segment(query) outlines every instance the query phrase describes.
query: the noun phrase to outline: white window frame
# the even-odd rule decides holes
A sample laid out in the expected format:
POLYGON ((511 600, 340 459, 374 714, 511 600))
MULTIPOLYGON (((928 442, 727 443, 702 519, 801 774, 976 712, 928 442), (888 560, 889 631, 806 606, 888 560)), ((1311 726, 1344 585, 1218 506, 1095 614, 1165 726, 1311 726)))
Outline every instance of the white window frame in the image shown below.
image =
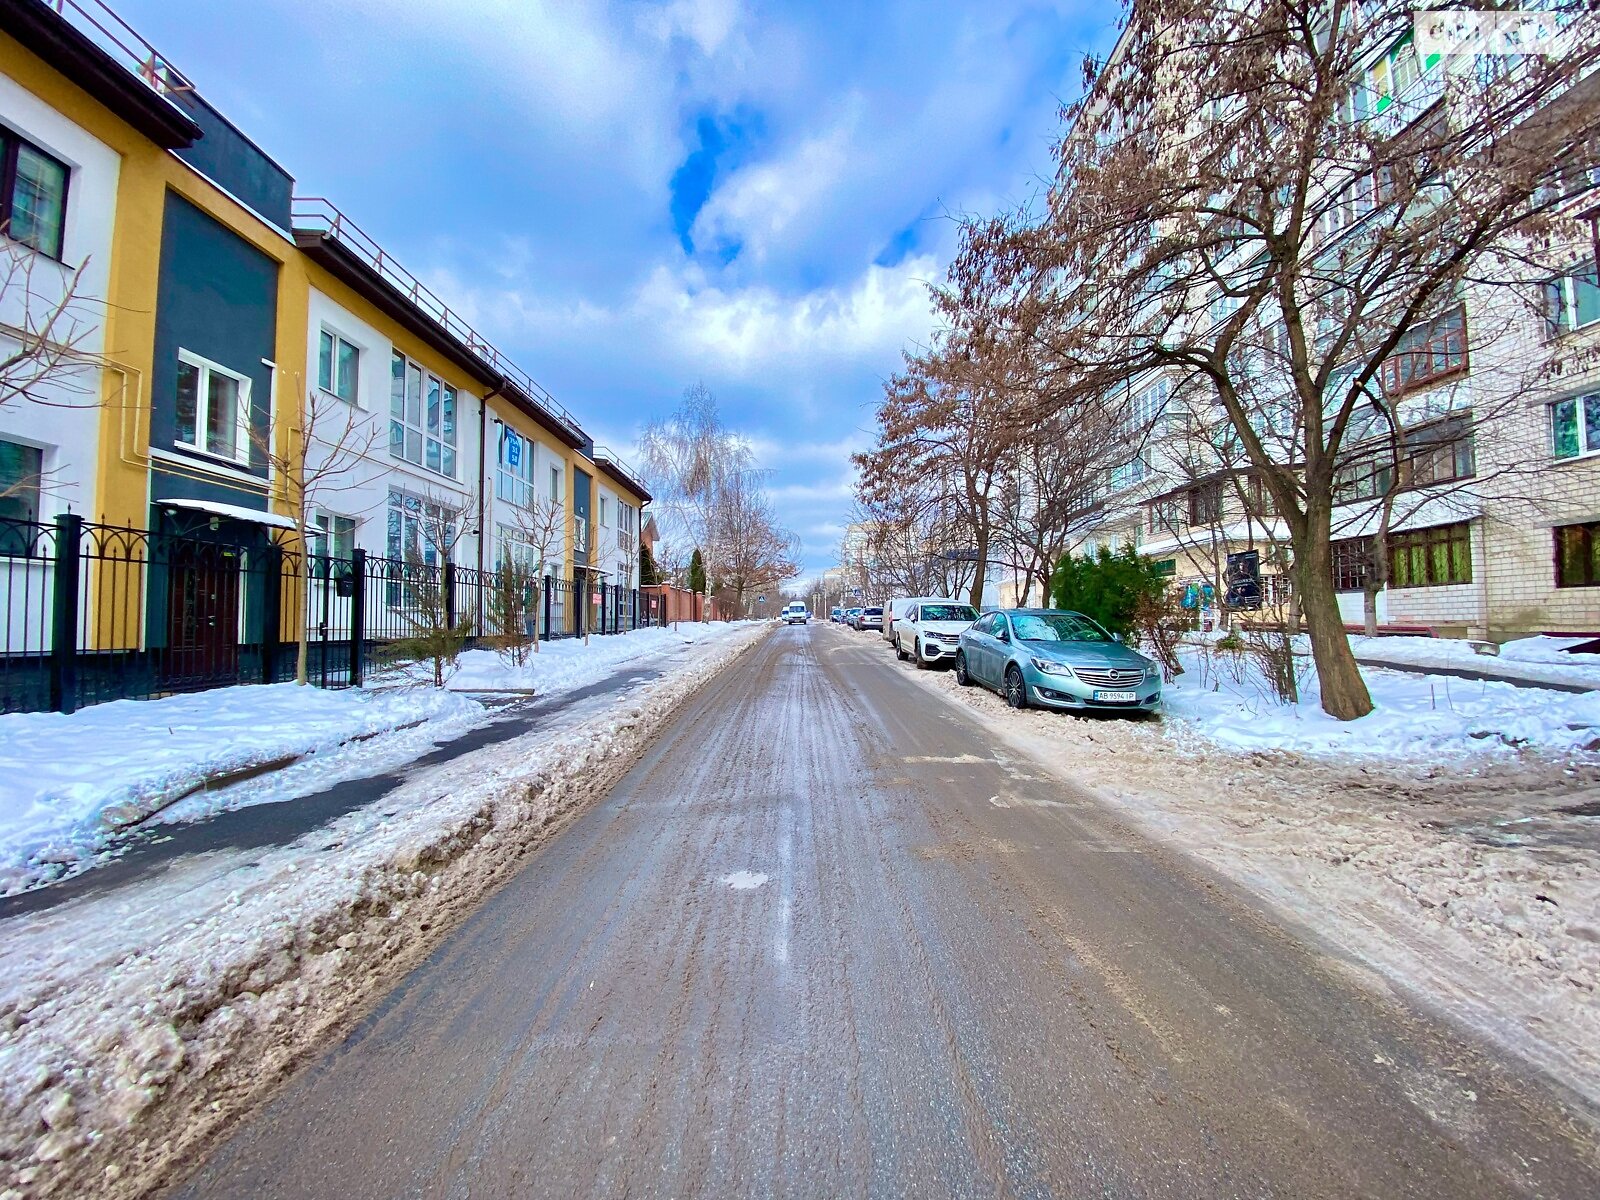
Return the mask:
POLYGON ((443 478, 458 480, 461 465, 460 438, 462 390, 400 351, 394 350, 391 355, 389 420, 391 433, 389 444, 391 457, 443 478), (440 424, 436 433, 429 430, 428 399, 430 381, 439 385, 440 391, 440 424), (413 424, 406 410, 410 404, 409 385, 412 371, 418 372, 419 385, 417 421, 413 424), (396 414, 393 402, 393 369, 396 362, 402 363, 402 401, 400 412, 396 414), (444 419, 444 391, 450 391, 454 404, 454 428, 446 431, 444 419), (440 466, 436 468, 427 464, 429 442, 439 444, 440 466), (413 460, 405 450, 408 433, 417 435, 418 457, 413 460), (456 459, 454 470, 445 470, 446 451, 456 459), (397 453, 393 433, 397 425, 402 433, 397 453))
MULTIPOLYGON (((251 412, 251 381, 248 377, 181 347, 178 351, 178 361, 196 368, 199 372, 196 389, 195 443, 182 441, 174 430, 174 445, 223 462, 249 466, 251 462, 250 418, 251 412), (210 378, 211 374, 218 374, 234 381, 238 386, 235 419, 235 451, 233 455, 219 453, 202 444, 207 440, 206 433, 210 423, 210 378)), ((174 397, 174 418, 176 418, 176 387, 174 397)))
POLYGON ((1600 404, 1600 393, 1594 391, 1561 397, 1545 405, 1549 452, 1555 462, 1568 462, 1600 455, 1600 444, 1590 444, 1587 434, 1587 424, 1585 416, 1586 402, 1592 400, 1600 404), (1562 455, 1557 452, 1555 413, 1559 406, 1568 403, 1574 404, 1578 449, 1575 454, 1562 455))
POLYGON ((537 442, 524 436, 508 426, 504 426, 499 440, 496 468, 496 497, 518 507, 528 508, 532 506, 535 493, 533 484, 537 442), (522 445, 519 464, 513 468, 507 461, 508 442, 515 437, 522 445))
POLYGON ((561 466, 552 464, 550 468, 550 500, 559 507, 564 505, 564 472, 561 466))
POLYGON ((318 389, 326 395, 358 408, 362 407, 360 400, 360 385, 366 348, 326 323, 319 327, 317 349, 318 389), (338 389, 339 377, 339 347, 342 343, 355 353, 354 376, 350 397, 342 396, 338 389), (332 386, 325 385, 322 381, 322 346, 324 337, 332 340, 332 348, 329 379, 332 386))

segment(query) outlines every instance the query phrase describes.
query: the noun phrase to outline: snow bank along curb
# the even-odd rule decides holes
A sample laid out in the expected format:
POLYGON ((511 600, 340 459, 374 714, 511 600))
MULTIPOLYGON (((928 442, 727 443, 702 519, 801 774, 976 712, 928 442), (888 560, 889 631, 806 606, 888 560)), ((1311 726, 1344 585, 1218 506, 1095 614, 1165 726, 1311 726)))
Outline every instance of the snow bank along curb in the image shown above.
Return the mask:
MULTIPOLYGON (((216 903, 182 913, 164 936, 128 949, 112 970, 73 970, 74 947, 62 947, 54 962, 6 964, 0 984, 0 1196, 144 1195, 197 1155, 227 1122, 261 1098, 296 1062, 356 1016, 367 1001, 426 955, 453 926, 551 834, 552 826, 619 780, 666 719, 704 684, 772 629, 760 625, 719 638, 700 657, 562 734, 512 739, 412 782, 383 801, 385 817, 407 808, 404 819, 380 821, 353 838, 355 813, 291 846, 265 854, 213 893, 216 903)), ((62 906, 48 915, 67 930, 94 897, 62 906)))
POLYGON ((1212 867, 1371 966, 1385 979, 1477 1030, 1595 1103, 1600 1103, 1600 859, 1570 811, 1579 801, 1600 799, 1600 763, 1593 758, 1495 750, 1454 761, 1345 759, 1230 749, 1145 722, 1082 719, 1037 709, 1016 713, 986 690, 958 688, 951 672, 920 672, 885 661, 952 705, 979 713, 1003 760, 1008 748, 1133 819, 1158 839, 1212 867))
POLYGON ((144 701, 113 701, 71 714, 33 713, 0 716, 0 894, 9 894, 57 877, 92 860, 119 833, 220 779, 240 777, 367 738, 430 723, 443 735, 478 724, 487 715, 481 704, 428 688, 383 692, 325 690, 287 683, 234 687, 144 701))

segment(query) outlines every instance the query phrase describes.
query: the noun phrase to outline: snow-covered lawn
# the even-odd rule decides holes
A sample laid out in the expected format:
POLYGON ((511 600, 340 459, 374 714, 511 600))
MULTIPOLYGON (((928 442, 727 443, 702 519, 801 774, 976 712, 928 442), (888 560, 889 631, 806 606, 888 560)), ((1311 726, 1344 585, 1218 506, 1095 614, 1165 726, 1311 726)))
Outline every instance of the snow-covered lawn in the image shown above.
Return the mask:
POLYGON ((587 643, 578 637, 543 643, 536 653, 529 653, 526 665, 512 666, 497 652, 485 649, 462 653, 457 670, 446 682, 451 690, 469 692, 529 692, 541 694, 585 686, 606 677, 628 662, 667 649, 728 636, 738 625, 727 623, 683 623, 673 627, 651 627, 616 635, 593 635, 587 643))
POLYGON ((1460 639, 1401 636, 1372 637, 1352 636, 1350 642, 1357 655, 1418 667, 1466 669, 1532 682, 1561 683, 1600 688, 1600 654, 1569 652, 1566 647, 1581 644, 1588 639, 1539 636, 1516 639, 1501 646, 1497 655, 1479 654, 1471 643, 1460 639))
POLYGON ((483 719, 483 705, 462 696, 424 688, 331 691, 288 684, 232 687, 147 701, 124 700, 97 705, 72 714, 34 713, 0 715, 0 895, 60 872, 97 852, 114 835, 217 776, 333 748, 350 740, 425 722, 436 735, 447 735, 483 719))
POLYGON ((1044 767, 1254 892, 1375 970, 1358 972, 1371 987, 1398 987, 1472 1025, 1594 1100, 1600 1100, 1600 829, 1600 764, 1600 754, 1570 748, 1599 734, 1566 730, 1567 720, 1596 721, 1595 698, 1436 679, 1368 671, 1380 709, 1342 733, 1307 701, 1294 710, 1276 710, 1257 681, 1231 682, 1214 693, 1195 671, 1169 692, 1170 716, 1159 723, 1080 718, 1038 710, 1015 712, 991 692, 956 685, 952 671, 915 671, 885 655, 885 668, 980 716, 1001 752, 1044 767), (1529 734, 1524 747, 1474 733, 1493 730, 1529 734))
POLYGON ((1178 732, 1236 750, 1284 750, 1310 754, 1333 754, 1402 762, 1427 761, 1528 747, 1559 754, 1600 749, 1600 692, 1576 694, 1491 682, 1361 667, 1376 708, 1368 716, 1348 722, 1334 720, 1321 711, 1316 672, 1306 657, 1299 704, 1280 704, 1248 657, 1216 652, 1204 646, 1184 646, 1179 653, 1187 671, 1164 687, 1164 706, 1169 724, 1178 732))
POLYGON ((305 1054, 356 1016, 367 999, 420 960, 467 911, 520 866, 563 816, 606 792, 657 730, 700 685, 771 629, 767 626, 721 626, 703 643, 671 657, 666 672, 632 690, 562 709, 550 725, 410 774, 394 790, 290 844, 185 856, 134 884, 5 919, 0 938, 0 1195, 122 1197, 148 1194, 227 1120, 250 1107, 305 1054))

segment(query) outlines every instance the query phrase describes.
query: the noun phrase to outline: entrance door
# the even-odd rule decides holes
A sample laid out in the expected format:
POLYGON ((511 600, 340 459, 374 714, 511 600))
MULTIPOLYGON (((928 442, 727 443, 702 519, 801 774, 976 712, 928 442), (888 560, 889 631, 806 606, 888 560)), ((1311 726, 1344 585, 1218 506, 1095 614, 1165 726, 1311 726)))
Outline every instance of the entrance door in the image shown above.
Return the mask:
POLYGON ((238 682, 240 569, 239 551, 232 547, 180 540, 173 544, 169 572, 167 639, 162 683, 167 690, 192 690, 238 682))

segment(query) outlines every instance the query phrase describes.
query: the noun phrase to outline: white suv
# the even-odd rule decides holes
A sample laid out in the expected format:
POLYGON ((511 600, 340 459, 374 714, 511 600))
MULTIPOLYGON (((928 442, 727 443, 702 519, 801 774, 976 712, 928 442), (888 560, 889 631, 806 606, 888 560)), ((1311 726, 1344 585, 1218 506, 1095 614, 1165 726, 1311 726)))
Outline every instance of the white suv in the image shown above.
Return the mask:
POLYGON ((954 661, 959 645, 960 633, 978 619, 978 612, 967 604, 945 600, 932 601, 922 600, 911 606, 894 624, 893 640, 897 655, 902 661, 911 657, 919 668, 944 660, 954 661))

